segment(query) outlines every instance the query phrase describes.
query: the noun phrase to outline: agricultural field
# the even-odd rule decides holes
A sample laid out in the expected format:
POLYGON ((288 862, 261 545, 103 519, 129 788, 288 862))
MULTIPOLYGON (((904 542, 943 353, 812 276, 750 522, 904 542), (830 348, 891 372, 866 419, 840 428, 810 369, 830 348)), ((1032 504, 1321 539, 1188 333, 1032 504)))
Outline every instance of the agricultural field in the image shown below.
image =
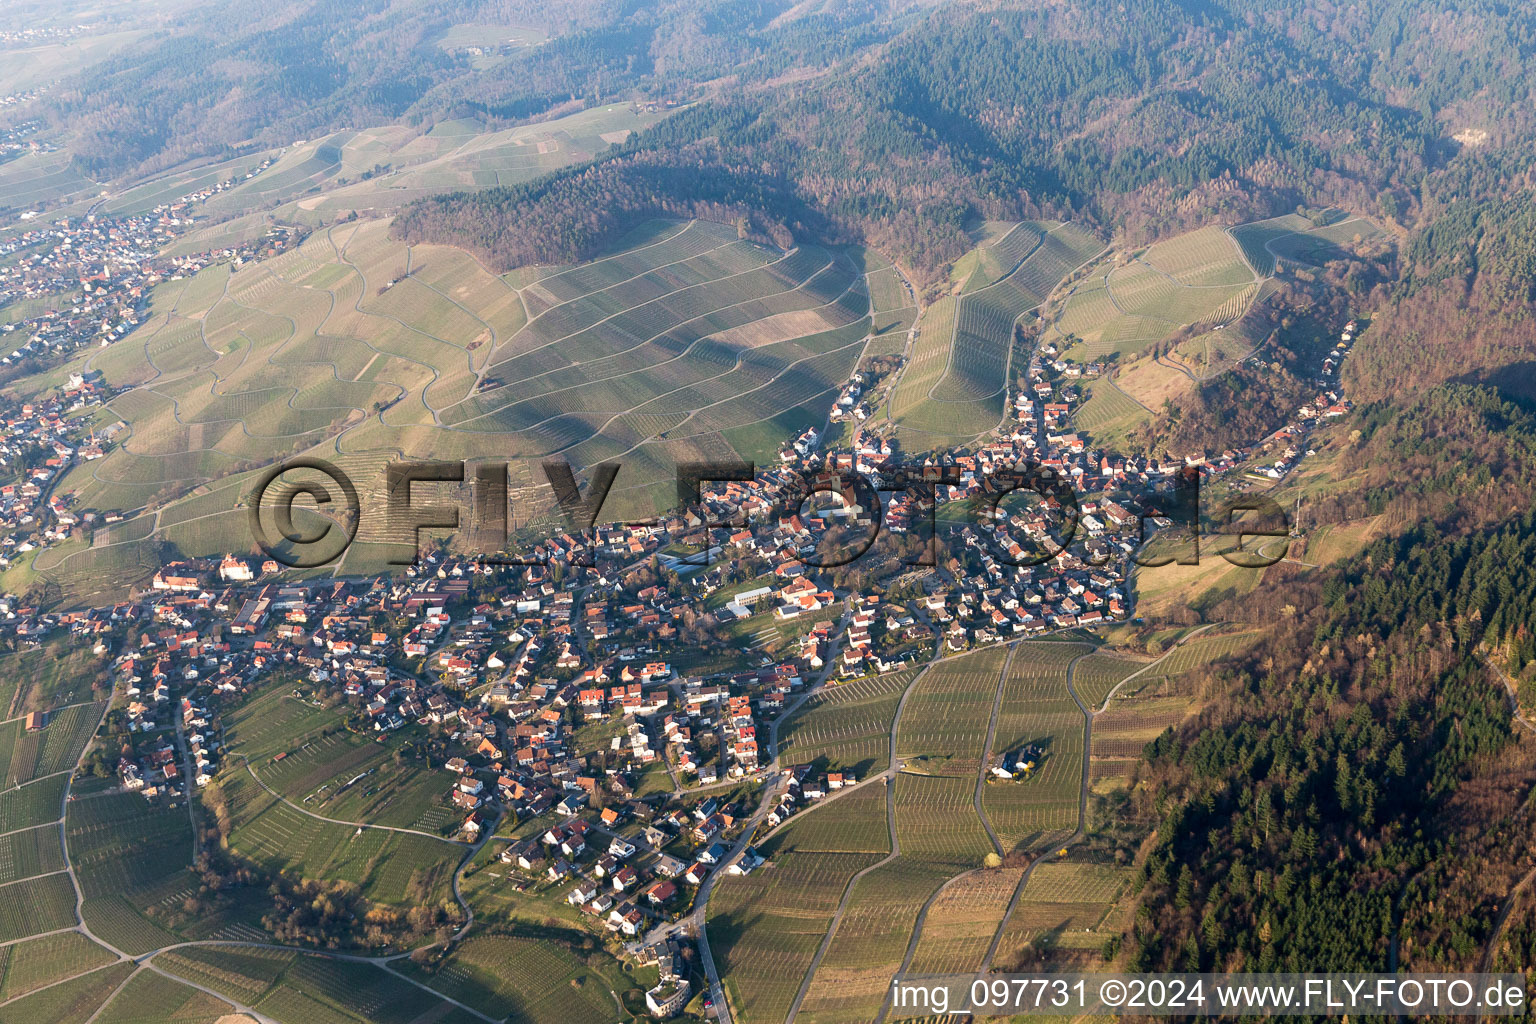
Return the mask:
POLYGON ((138 953, 175 940, 171 932, 154 918, 196 891, 199 882, 192 872, 192 837, 186 809, 160 806, 129 792, 91 792, 69 802, 66 818, 66 841, 84 898, 83 914, 92 931, 122 949, 138 953))
POLYGON ((980 970, 992 940, 1002 924, 1011 899, 1025 871, 1022 866, 981 870, 963 876, 945 888, 929 907, 909 971, 913 974, 971 973, 980 970))
POLYGON ((781 758, 785 764, 806 764, 824 760, 828 768, 853 770, 860 778, 885 769, 889 764, 890 729, 901 695, 919 670, 906 670, 849 682, 825 689, 805 701, 793 718, 780 728, 779 743, 781 758))
POLYGON ((92 683, 99 682, 105 686, 110 684, 110 664, 83 645, 54 642, 44 646, 0 654, 0 720, 21 716, 34 711, 46 711, 69 704, 85 703, 93 700, 92 683))
POLYGON ((889 853, 890 847, 886 785, 877 780, 850 791, 825 797, 821 803, 812 804, 770 834, 759 846, 770 857, 778 852, 889 853))
POLYGON ((0 792, 0 831, 11 831, 57 821, 61 816, 65 790, 68 783, 68 775, 61 773, 0 792))
POLYGON ((1088 397, 1075 411, 1072 420, 1075 427, 1090 434, 1098 443, 1107 446, 1112 443, 1111 438, 1125 436, 1137 426, 1150 418, 1151 413, 1134 399, 1119 389, 1107 378, 1101 378, 1084 387, 1088 397))
POLYGON ((1091 955, 1090 965, 1098 965, 1098 952, 1113 930, 1100 927, 1131 877, 1131 868, 1072 859, 1052 859, 1038 864, 1030 876, 1020 900, 1005 925, 992 967, 1000 971, 1026 971, 1040 968, 1042 960, 1056 951, 1091 955))
POLYGON ((308 878, 340 879, 358 884, 367 899, 398 905, 446 897, 449 877, 465 849, 462 845, 416 833, 324 821, 285 802, 263 789, 244 764, 226 767, 215 782, 228 803, 232 822, 230 848, 270 870, 292 871, 308 878))
POLYGON ((1176 402, 1199 382, 1229 371, 1268 341, 1260 322, 1245 314, 1270 300, 1288 258, 1294 266, 1342 256, 1338 243, 1359 244, 1382 235, 1378 228, 1364 220, 1346 219, 1321 228, 1295 214, 1228 229, 1212 226, 1159 242, 1141 252, 1119 253, 1093 265, 1046 314, 1050 325, 1042 340, 1056 344, 1066 361, 1116 360, 1115 387, 1103 379, 1088 385, 1086 398, 1074 414, 1074 425, 1102 443, 1121 443, 1167 401, 1176 402), (1164 358, 1154 359, 1146 350, 1181 331, 1180 340, 1164 358))
POLYGON ((1067 358, 1085 361, 1113 355, 1127 360, 1182 326, 1204 324, 1214 327, 1235 321, 1252 305, 1263 278, 1244 261, 1240 247, 1222 228, 1212 226, 1159 242, 1139 254, 1122 254, 1094 267, 1053 312, 1052 326, 1045 339, 1065 345, 1067 358))
POLYGON ((917 683, 904 710, 896 737, 896 756, 903 761, 904 772, 960 778, 973 784, 980 770, 986 735, 1007 653, 1006 649, 995 647, 933 664, 917 683))
POLYGON ((563 1022, 602 1024, 612 1019, 613 1001, 608 980, 591 970, 563 947, 551 941, 508 935, 475 935, 458 944, 449 955, 427 968, 412 963, 402 968, 410 976, 437 991, 498 1020, 508 1018, 519 1024, 559 1024, 563 1022))
POLYGON ((73 769, 100 722, 105 706, 101 703, 84 703, 68 706, 50 714, 42 729, 26 731, 22 719, 0 724, 0 754, 8 755, 8 767, 4 782, 7 787, 20 786, 38 779, 73 769))
POLYGON ((1006 675, 993 749, 997 757, 1028 744, 1042 752, 1036 769, 1027 777, 1011 781, 988 781, 982 792, 982 805, 1006 851, 1033 847, 1049 843, 1075 830, 1079 823, 1079 794, 1084 763, 1084 715, 1067 688, 1068 668, 1073 659, 1090 651, 1087 645, 1037 642, 1020 644, 1006 675))
MULTIPOLYGON (((1238 631, 1214 635, 1200 635, 1176 646, 1112 700, 1094 722, 1091 768, 1095 792, 1105 793, 1124 786, 1127 777, 1141 758, 1146 744, 1188 716, 1195 702, 1188 685, 1179 683, 1185 673, 1246 649, 1260 638, 1258 631, 1238 631)), ((1079 663, 1079 673, 1089 659, 1079 663)))
POLYGON ((57 982, 111 964, 118 957, 79 932, 64 932, 59 934, 44 936, 0 947, 0 1002, 8 1001, 57 982))
POLYGON ((214 1024, 234 1008, 220 999, 155 972, 141 969, 123 987, 96 1019, 95 1024, 159 1024, 169 1021, 179 1024, 214 1024))
MULTIPOLYGON (((233 268, 220 265, 158 287, 147 323, 119 343, 81 355, 68 369, 100 372, 113 387, 127 387, 104 415, 124 421, 129 430, 106 458, 73 469, 60 484, 84 508, 144 511, 95 539, 42 552, 29 569, 63 588, 125 586, 146 576, 154 543, 169 541, 188 556, 251 550, 244 500, 256 470, 279 452, 331 459, 356 482, 365 504, 358 539, 342 564, 348 572, 383 568, 388 554, 402 554, 381 515, 384 464, 403 450, 423 458, 505 457, 513 460, 514 483, 524 497, 536 478, 530 460, 558 454, 580 469, 621 455, 626 463, 604 512, 617 520, 670 507, 675 464, 712 458, 773 460, 784 442, 807 425, 824 426, 830 399, 860 360, 871 328, 870 279, 877 280, 882 302, 902 301, 903 289, 889 266, 865 275, 860 251, 803 246, 785 253, 736 239, 734 230, 708 222, 650 222, 635 229, 628 248, 583 266, 498 278, 457 248, 395 243, 385 219, 324 226, 287 254, 233 268)), ((547 496, 518 510, 524 519, 550 507, 547 496)), ((306 526, 325 522, 301 503, 306 526)))
POLYGON ((849 883, 858 872, 880 862, 890 851, 886 785, 876 780, 848 794, 824 797, 822 804, 807 807, 776 830, 760 845, 770 863, 747 877, 725 877, 712 892, 709 906, 711 946, 734 1005, 746 1021, 782 1020, 800 986, 849 883), (736 965, 727 971, 724 961, 736 965))
POLYGON ((900 855, 858 880, 850 893, 846 912, 831 939, 826 956, 812 978, 798 1019, 821 1022, 873 1020, 885 996, 893 969, 904 957, 920 909, 947 879, 980 866, 995 849, 975 811, 974 801, 987 729, 1006 656, 1004 649, 992 649, 936 663, 926 670, 909 696, 897 729, 897 755, 905 766, 894 782, 895 825, 900 855))
POLYGON ((6 942, 74 926, 77 922, 74 911, 76 894, 67 874, 57 873, 16 882, 6 887, 4 900, 0 902, 0 942, 6 942))
POLYGON ((1250 591, 1262 583, 1267 570, 1237 566, 1220 556, 1203 552, 1197 564, 1179 564, 1175 562, 1160 566, 1136 566, 1131 575, 1138 597, 1138 606, 1146 617, 1155 618, 1179 607, 1204 608, 1216 596, 1236 596, 1250 591))
MULTIPOLYGON (((1118 697, 1106 711, 1095 718, 1093 736, 1092 771, 1095 788, 1099 791, 1124 785, 1126 777, 1140 760, 1146 745, 1168 728, 1182 721, 1190 711, 1192 700, 1188 696, 1128 697, 1118 697)), ((1156 677, 1149 682, 1160 684, 1162 677, 1156 677)))
POLYGON ((978 435, 996 426, 1002 419, 1015 322, 1027 312, 1038 307, 1062 279, 1102 247, 1096 238, 1072 224, 1019 224, 979 251, 957 297, 945 297, 931 305, 920 319, 917 343, 891 403, 891 417, 907 430, 928 434, 958 438, 978 435))
POLYGON ((0 835, 0 885, 30 877, 60 871, 65 867, 57 829, 47 825, 43 825, 21 831, 0 835))
POLYGON ((60 151, 52 153, 28 153, 0 165, 0 209, 21 210, 38 205, 82 199, 96 192, 99 186, 85 177, 72 165, 68 153, 60 151))
POLYGON ((1311 267, 1345 256, 1344 245, 1356 246, 1384 235, 1380 227, 1363 218, 1346 216, 1336 211, 1325 216, 1325 223, 1320 224, 1296 214, 1289 214, 1267 220, 1237 226, 1231 229, 1231 235, 1238 243, 1246 260, 1264 277, 1284 272, 1287 264, 1311 267))
POLYGON ((227 719, 226 738, 232 752, 245 758, 262 782, 307 811, 328 818, 436 832, 456 822, 445 797, 452 784, 449 775, 412 764, 400 765, 394 762, 393 751, 406 737, 396 733, 385 743, 376 736, 345 731, 338 712, 318 707, 290 695, 288 684, 279 684, 239 706, 227 719))
POLYGON ((1201 667, 1244 650, 1258 640, 1260 634, 1255 631, 1227 633, 1213 636, 1205 635, 1193 638, 1178 646, 1156 669, 1159 674, 1176 676, 1197 667, 1201 667))
POLYGON ((919 909, 953 872, 903 855, 865 875, 855 884, 844 915, 807 990, 797 1020, 817 1024, 864 1024, 876 1018, 889 990, 891 978, 904 959, 919 909))
POLYGON ((407 1024, 423 1017, 448 1024, 465 1024, 478 1019, 438 999, 431 991, 381 967, 319 955, 231 946, 188 947, 155 956, 154 965, 184 979, 224 993, 284 1024, 407 1024))
POLYGON ((1079 660, 1073 668, 1073 685, 1076 692, 1091 712, 1103 704, 1110 691, 1124 679, 1147 666, 1149 660, 1139 660, 1102 653, 1093 653, 1079 660))
POLYGON ((74 1024, 91 1019, 96 1012, 137 968, 133 963, 120 961, 55 985, 41 989, 0 1008, 0 1024, 74 1024))
MULTIPOLYGON (((850 879, 861 870, 883 859, 883 852, 846 853, 792 849, 746 877, 725 877, 712 892, 707 910, 711 949, 734 1009, 747 1024, 783 1020, 822 941, 850 879)), ((804 812, 806 822, 818 815, 837 814, 836 808, 804 812)), ((781 844, 794 842, 787 833, 781 844)))

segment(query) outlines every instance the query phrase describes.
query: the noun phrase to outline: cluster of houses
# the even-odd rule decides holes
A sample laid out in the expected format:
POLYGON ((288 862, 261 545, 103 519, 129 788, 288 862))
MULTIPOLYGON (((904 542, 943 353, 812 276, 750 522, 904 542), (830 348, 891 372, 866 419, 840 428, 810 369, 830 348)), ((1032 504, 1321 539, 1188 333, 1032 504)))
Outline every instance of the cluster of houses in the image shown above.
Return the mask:
POLYGON ((1271 481, 1283 478, 1307 455, 1312 453, 1306 444, 1310 435, 1322 422, 1346 415, 1352 407, 1339 382, 1339 367, 1349 351, 1358 329, 1358 322, 1351 320, 1346 324, 1337 341, 1323 358, 1314 382, 1318 390, 1313 398, 1298 408, 1293 419, 1268 437, 1258 447, 1262 458, 1270 461, 1256 461, 1248 470, 1248 475, 1258 480, 1271 481))
POLYGON ((861 423, 869 418, 871 410, 868 404, 863 399, 868 382, 864 373, 855 371, 834 401, 828 417, 833 423, 849 417, 861 423))
POLYGON ((991 766, 990 771, 995 778, 1009 780, 1032 776, 1044 756, 1043 752, 1034 744, 1026 744, 1018 749, 1005 753, 999 757, 997 763, 991 766))
POLYGON ((69 500, 55 493, 56 481, 73 463, 101 458, 117 431, 111 428, 98 435, 92 430, 82 437, 80 426, 70 415, 86 401, 79 396, 88 382, 72 380, 81 390, 13 406, 3 416, 3 429, 0 433, 0 473, 14 478, 0 486, 0 530, 6 531, 0 538, 0 567, 7 566, 18 557, 92 528, 106 517, 73 509, 69 500))
MULTIPOLYGON (((11 345, 0 361, 0 368, 28 360, 65 355, 89 344, 107 345, 124 337, 146 319, 149 293, 156 284, 188 277, 213 264, 277 255, 302 241, 303 233, 289 226, 274 226, 262 237, 233 246, 177 256, 161 255, 168 245, 194 225, 195 206, 245 180, 236 176, 204 187, 142 213, 116 215, 90 213, 28 226, 0 242, 0 306, 29 299, 45 307, 37 313, 0 326, 11 345)), ((270 158, 244 175, 249 179, 271 165, 270 158)), ((19 214, 24 223, 40 220, 35 210, 19 214)))

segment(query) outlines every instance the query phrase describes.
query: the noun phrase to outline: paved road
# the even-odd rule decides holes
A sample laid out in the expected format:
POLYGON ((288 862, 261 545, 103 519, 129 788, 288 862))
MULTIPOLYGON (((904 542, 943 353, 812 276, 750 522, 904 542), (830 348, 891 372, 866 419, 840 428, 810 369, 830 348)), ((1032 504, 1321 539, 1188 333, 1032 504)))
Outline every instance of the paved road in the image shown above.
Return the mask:
MULTIPOLYGON (((75 891, 75 926, 42 933, 0 944, 6 946, 48 935, 76 932, 85 936, 118 956, 120 960, 136 964, 136 971, 149 970, 166 978, 210 995, 230 1005, 236 1013, 243 1014, 261 1024, 282 1024, 253 1007, 243 1004, 228 992, 217 990, 162 969, 152 961, 157 955, 170 950, 198 946, 238 946, 315 954, 316 950, 273 943, 213 939, 172 943, 140 954, 130 954, 92 931, 83 918, 84 892, 70 854, 67 838, 67 813, 73 782, 72 776, 62 793, 59 820, 36 827, 58 826, 64 865, 62 873, 67 874, 75 891)), ((460 1009, 486 1024, 499 1024, 496 1020, 395 970, 391 962, 410 955, 411 950, 384 956, 371 956, 325 952, 320 955, 356 962, 370 963, 460 1009)), ((460 939, 473 922, 473 913, 459 892, 459 882, 465 865, 488 840, 495 828, 488 828, 480 841, 472 845, 459 843, 466 851, 452 878, 452 888, 466 915, 464 923, 448 941, 460 939)), ((186 785, 189 802, 193 797, 195 788, 189 776, 186 785)), ((81 976, 77 974, 53 984, 62 984, 81 976)), ((74 770, 84 762, 84 750, 74 770)), ((107 710, 104 704, 102 721, 107 710)), ((9 1003, 0 1003, 1 1009, 9 1003)))
POLYGON ((782 710, 769 725, 768 746, 770 761, 764 769, 765 781, 757 810, 746 822, 740 835, 728 852, 702 882, 690 913, 676 921, 657 926, 628 948, 636 949, 675 934, 692 935, 697 941, 702 965, 709 983, 714 1015, 721 1024, 732 1024, 732 1016, 712 953, 707 933, 707 903, 716 883, 728 867, 738 859, 749 844, 758 826, 777 805, 787 785, 779 763, 778 730, 803 703, 820 690, 835 669, 851 607, 845 603, 823 672, 793 701, 782 710))
POLYGON ((942 656, 942 638, 936 642, 936 652, 927 665, 914 676, 902 693, 890 727, 888 766, 884 772, 860 782, 861 786, 878 779, 886 786, 888 834, 891 851, 888 856, 854 874, 845 887, 838 906, 812 961, 806 971, 786 1019, 786 1024, 792 1024, 807 994, 813 979, 840 925, 857 882, 867 874, 890 863, 901 855, 896 827, 894 798, 895 794, 894 781, 902 766, 897 757, 897 734, 906 704, 910 695, 929 670, 942 656))
POLYGON ((1003 853, 1003 848, 984 809, 982 799, 984 784, 989 772, 998 719, 1009 670, 1018 646, 1011 644, 999 677, 994 702, 989 721, 973 798, 973 805, 976 813, 991 841, 995 851, 1000 857, 1003 853))

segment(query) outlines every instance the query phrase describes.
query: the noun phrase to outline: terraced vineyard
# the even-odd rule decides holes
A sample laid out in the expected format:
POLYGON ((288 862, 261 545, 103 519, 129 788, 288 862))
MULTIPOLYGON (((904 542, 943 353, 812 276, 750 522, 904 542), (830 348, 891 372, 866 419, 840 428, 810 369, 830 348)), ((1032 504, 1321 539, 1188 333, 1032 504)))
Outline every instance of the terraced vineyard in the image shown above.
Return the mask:
POLYGON ((167 1020, 191 1024, 214 1024, 234 1009, 231 1005, 218 998, 149 970, 139 970, 106 1005, 96 1020, 99 1024, 157 1024, 167 1020))
POLYGON ((972 873, 946 887, 930 907, 909 970, 914 974, 970 973, 979 970, 993 938, 1002 923, 1012 897, 1026 869, 1020 867, 1008 867, 972 873))
POLYGON ((13 721, 0 727, 0 752, 7 753, 9 766, 5 780, 5 787, 18 786, 73 768, 101 719, 104 706, 98 703, 84 703, 66 707, 52 714, 42 729, 33 731, 24 730, 22 721, 13 721))
POLYGON ((499 935, 476 935, 457 946, 451 954, 429 971, 408 965, 410 975, 435 990, 497 1020, 506 1018, 530 1024, 559 1024, 568 1021, 600 1023, 610 1019, 614 1004, 604 991, 592 991, 607 984, 562 947, 533 939, 499 935))
POLYGON ((154 912, 195 892, 199 883, 191 871, 193 842, 186 810, 153 805, 132 792, 92 793, 70 802, 66 822, 66 841, 84 899, 83 916, 94 933, 128 952, 142 952, 173 941, 175 937, 152 917, 154 912))
POLYGON ((1050 312, 1051 323, 1044 339, 1057 345, 1067 360, 1086 362, 1112 357, 1119 359, 1119 392, 1096 383, 1092 396, 1078 411, 1075 424, 1097 438, 1119 439, 1169 400, 1178 401, 1196 382, 1220 375, 1260 349, 1268 341, 1268 327, 1247 313, 1265 304, 1277 289, 1275 276, 1295 267, 1314 266, 1347 255, 1346 247, 1381 236, 1381 229, 1362 219, 1338 216, 1322 227, 1294 214, 1226 229, 1212 226, 1159 242, 1140 253, 1121 254, 1093 267, 1050 312), (1183 331, 1181 341, 1160 361, 1144 354, 1150 347, 1183 331))
MULTIPOLYGON (((164 507, 116 526, 93 545, 67 545, 45 552, 34 568, 64 587, 143 579, 154 542, 169 541, 190 556, 250 548, 244 501, 254 470, 281 451, 334 459, 357 483, 367 511, 344 568, 364 572, 393 554, 379 499, 384 463, 404 450, 419 458, 510 457, 520 495, 535 481, 530 460, 558 454, 579 469, 622 455, 625 465, 604 514, 616 520, 670 508, 675 464, 712 458, 774 460, 781 444, 807 425, 824 425, 831 397, 855 368, 871 331, 871 287, 878 289, 884 329, 894 329, 911 307, 895 270, 874 256, 807 245, 784 253, 737 240, 735 230, 713 223, 650 222, 637 228, 626 250, 583 266, 496 277, 460 249, 395 243, 384 220, 329 225, 286 254, 234 268, 218 265, 156 289, 147 323, 123 341, 80 357, 71 368, 102 373, 112 387, 128 387, 101 416, 103 427, 120 418, 127 428, 106 458, 74 468, 60 484, 84 508, 136 510, 155 500, 164 507)), ((548 494, 516 510, 524 518, 550 506, 548 494)), ((308 525, 324 525, 305 508, 308 525)))
POLYGON ((1067 671, 1072 659, 1090 650, 1084 645, 1060 643, 1024 644, 1011 663, 1004 686, 993 749, 998 756, 1029 744, 1042 752, 1037 767, 1028 778, 987 783, 982 794, 982 805, 1006 850, 1045 846, 1074 830, 1079 822, 1079 795, 1083 766, 1084 717, 1067 688, 1067 671))
POLYGON ((862 777, 888 767, 890 725, 902 693, 918 670, 909 669, 829 688, 808 699, 793 719, 780 729, 780 751, 785 764, 805 764, 824 759, 830 769, 852 769, 862 777))
POLYGON ((878 792, 879 798, 866 798, 862 791, 850 798, 837 798, 826 808, 804 812, 775 834, 768 849, 775 851, 771 864, 747 876, 725 878, 710 896, 708 923, 711 947, 734 1008, 744 1021, 783 1021, 831 921, 850 879, 861 870, 882 860, 890 847, 879 838, 887 821, 883 785, 875 782, 866 788, 878 792))
POLYGON ((1149 662, 1130 659, 1107 654, 1095 653, 1082 658, 1075 666, 1073 678, 1077 694, 1092 711, 1103 704, 1108 694, 1123 680, 1146 667, 1149 662))
MULTIPOLYGON (((377 966, 303 953, 231 946, 199 946, 179 949, 156 956, 155 965, 181 978, 226 993, 283 1024, 356 1024, 408 1024, 421 1018, 451 1024, 468 1024, 479 1019, 457 1007, 442 1001, 428 989, 377 966)), ((585 1021, 601 1018, 574 1012, 581 999, 607 999, 610 1012, 613 1004, 605 991, 568 995, 557 990, 556 997, 569 1003, 570 1020, 585 1021)), ((516 1017, 541 1023, 549 1017, 516 1017)))
MULTIPOLYGON (((891 415, 903 429, 951 437, 972 437, 996 426, 1002 417, 1014 323, 1029 310, 1036 308, 1066 275, 1101 248, 1098 239, 1072 224, 1021 224, 981 251, 978 263, 960 298, 942 298, 929 307, 920 322, 918 342, 892 400, 891 415), (984 286, 972 288, 972 283, 988 279, 994 274, 1000 275, 984 286)), ((936 438, 920 446, 926 448, 942 438, 936 438)))
POLYGON ((1005 924, 993 966, 995 970, 1032 970, 1028 956, 1046 948, 1098 953, 1114 929, 1099 930, 1111 908, 1130 879, 1131 871, 1126 867, 1073 860, 1049 860, 1038 865, 1031 874, 1020 901, 1005 924))
POLYGON ((112 953, 78 932, 66 932, 23 941, 0 948, 0 1001, 11 1000, 69 977, 107 965, 117 958, 112 953))
POLYGON ((326 821, 296 809, 264 790, 241 764, 225 768, 218 781, 230 805, 232 817, 231 847, 270 869, 300 871, 307 877, 338 878, 358 884, 367 898, 393 904, 415 903, 420 885, 434 898, 446 897, 449 874, 463 852, 462 846, 422 835, 326 821))
POLYGON ((451 784, 450 776, 418 766, 395 764, 393 748, 340 728, 340 719, 334 711, 313 706, 291 697, 281 684, 244 703, 230 715, 225 732, 232 751, 247 760, 262 782, 312 813, 324 817, 434 832, 449 824, 452 817, 444 799, 451 784))

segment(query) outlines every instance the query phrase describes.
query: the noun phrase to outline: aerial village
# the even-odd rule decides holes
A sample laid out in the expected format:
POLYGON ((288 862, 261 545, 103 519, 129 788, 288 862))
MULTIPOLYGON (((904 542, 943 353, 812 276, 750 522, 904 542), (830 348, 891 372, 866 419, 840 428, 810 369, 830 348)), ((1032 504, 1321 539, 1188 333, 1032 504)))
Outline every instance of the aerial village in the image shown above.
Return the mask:
MULTIPOLYGON (((1028 384, 1009 397, 1014 419, 991 442, 902 462, 886 436, 866 426, 881 381, 856 372, 835 402, 830 422, 847 421, 849 444, 823 449, 821 431, 806 429, 751 480, 710 483, 698 504, 651 522, 547 533, 536 545, 542 565, 495 566, 436 550, 399 577, 295 579, 278 563, 235 549, 221 559, 169 561, 129 601, 74 613, 44 611, 17 597, 0 597, 0 638, 31 646, 64 634, 109 660, 122 703, 107 720, 122 752, 108 770, 145 799, 179 802, 214 779, 224 758, 223 717, 229 708, 274 685, 335 710, 346 728, 388 743, 427 737, 411 749, 441 776, 444 834, 475 845, 495 841, 506 885, 555 894, 632 954, 664 968, 647 1000, 662 1015, 686 1003, 685 935, 675 926, 716 871, 749 872, 762 863, 755 844, 809 803, 830 799, 861 780, 810 764, 780 766, 775 726, 811 692, 981 646, 1125 619, 1135 614, 1127 574, 1143 535, 1168 524, 1163 506, 1174 475, 1193 465, 1206 477, 1276 478, 1304 458, 1311 429, 1348 409, 1337 378, 1357 326, 1350 322, 1318 370, 1316 395, 1286 427, 1248 449, 1182 458, 1134 459, 1099 451, 1071 426, 1078 379, 1102 369, 1054 361, 1030 366, 1028 384), (1069 479, 1080 499, 1074 540, 1053 550, 1068 513, 1054 500, 967 516, 933 515, 944 506, 986 508, 994 474, 1027 459, 1069 479), (827 548, 879 523, 885 539, 858 558, 827 559, 827 548), (865 507, 845 476, 852 471, 874 482, 880 506, 865 507), (881 485, 915 476, 931 484, 931 508, 909 490, 881 485)), ((157 280, 243 254, 224 250, 161 267, 150 256, 181 216, 178 203, 147 216, 64 221, 36 230, 31 250, 0 273, 0 286, 21 294, 79 284, 79 302, 68 311, 14 325, 28 339, 0 364, 118 338, 143 317, 145 291, 157 280)), ((91 429, 79 413, 110 398, 100 381, 77 373, 46 403, 6 409, 0 460, 20 481, 0 487, 0 566, 124 518, 78 511, 53 485, 71 465, 103 456, 119 428, 91 429)), ((999 759, 994 775, 1027 775, 1039 753, 1028 745, 999 759)))

